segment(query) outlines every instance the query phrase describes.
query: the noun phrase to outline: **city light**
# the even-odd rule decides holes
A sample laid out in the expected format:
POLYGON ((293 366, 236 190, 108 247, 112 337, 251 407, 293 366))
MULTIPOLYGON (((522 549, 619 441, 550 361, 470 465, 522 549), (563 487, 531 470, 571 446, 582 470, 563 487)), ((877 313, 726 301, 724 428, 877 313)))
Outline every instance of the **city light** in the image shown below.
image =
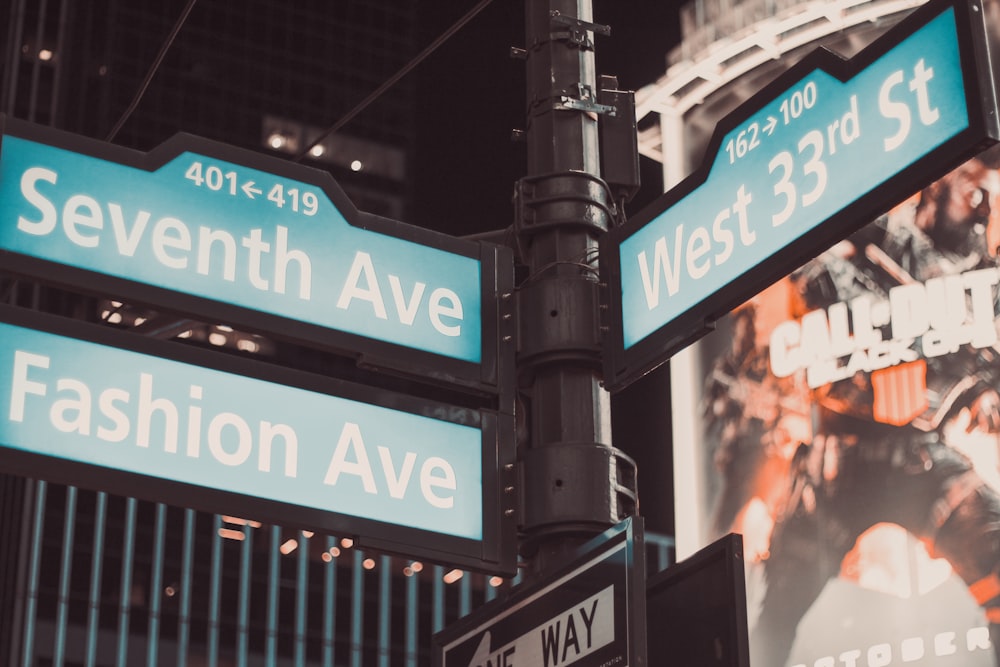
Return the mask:
POLYGON ((238 350, 246 352, 254 353, 260 351, 260 345, 254 341, 249 339, 244 339, 237 340, 236 346, 238 350))
POLYGON ((268 145, 272 148, 278 150, 284 148, 287 144, 287 137, 279 133, 272 133, 268 138, 268 145))
POLYGON ((220 528, 218 531, 218 535, 223 538, 232 540, 237 541, 241 541, 245 540, 245 536, 242 531, 232 529, 228 528, 220 528))

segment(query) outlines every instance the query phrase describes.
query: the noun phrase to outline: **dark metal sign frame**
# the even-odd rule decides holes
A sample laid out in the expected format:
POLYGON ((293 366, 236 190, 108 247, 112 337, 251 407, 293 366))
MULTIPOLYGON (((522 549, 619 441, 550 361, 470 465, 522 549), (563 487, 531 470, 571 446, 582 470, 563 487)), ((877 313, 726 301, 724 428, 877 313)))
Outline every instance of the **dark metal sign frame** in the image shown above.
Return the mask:
POLYGON ((148 153, 142 152, 0 115, 2 133, 113 163, 153 172, 187 152, 230 163, 310 185, 325 193, 351 226, 476 260, 481 266, 481 363, 475 363, 266 312, 9 251, 0 251, 0 266, 4 271, 75 291, 159 308, 212 323, 223 323, 254 332, 337 353, 357 360, 358 365, 377 371, 388 369, 407 376, 487 396, 500 395, 502 404, 513 405, 514 345, 502 340, 510 325, 503 317, 511 314, 511 300, 501 298, 513 290, 513 260, 509 249, 484 243, 472 242, 359 211, 328 172, 180 132, 148 153))
POLYGON ((379 406, 391 406, 391 410, 463 424, 472 420, 481 432, 482 502, 482 540, 477 540, 267 499, 265 489, 257 496, 239 494, 219 488, 210 488, 12 448, 0 441, 0 465, 4 472, 216 513, 234 514, 273 524, 353 538, 358 546, 438 562, 481 572, 511 576, 516 572, 516 525, 512 504, 515 500, 503 489, 514 485, 514 417, 491 411, 463 408, 272 365, 238 356, 176 343, 150 339, 107 327, 9 306, 0 306, 0 322, 46 333, 257 380, 379 406))
POLYGON ((650 665, 666 665, 673 659, 689 665, 711 664, 729 667, 750 667, 745 571, 742 536, 731 532, 685 559, 650 577, 647 583, 647 632, 650 665))

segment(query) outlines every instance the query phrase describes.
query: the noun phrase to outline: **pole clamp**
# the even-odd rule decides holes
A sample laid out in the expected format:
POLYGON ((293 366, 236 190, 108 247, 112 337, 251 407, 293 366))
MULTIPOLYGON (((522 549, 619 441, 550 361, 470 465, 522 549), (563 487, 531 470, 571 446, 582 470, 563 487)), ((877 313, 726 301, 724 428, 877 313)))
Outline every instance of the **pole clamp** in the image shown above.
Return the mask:
POLYGON ((597 113, 614 117, 617 113, 616 106, 598 103, 593 88, 579 82, 574 90, 567 89, 553 101, 553 110, 572 110, 597 113))
POLYGON ((585 49, 593 49, 594 45, 589 35, 591 32, 605 36, 609 36, 611 32, 610 26, 585 21, 576 17, 563 15, 559 10, 551 10, 550 15, 552 25, 566 28, 569 38, 569 42, 585 49))

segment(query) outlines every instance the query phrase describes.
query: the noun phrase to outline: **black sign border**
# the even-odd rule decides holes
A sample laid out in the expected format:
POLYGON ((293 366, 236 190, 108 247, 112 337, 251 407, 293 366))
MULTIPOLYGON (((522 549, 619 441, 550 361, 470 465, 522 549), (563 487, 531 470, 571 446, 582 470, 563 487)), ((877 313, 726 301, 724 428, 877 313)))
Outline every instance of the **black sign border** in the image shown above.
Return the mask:
MULTIPOLYGON (((601 565, 603 557, 624 543, 626 549, 629 625, 626 631, 628 647, 628 667, 641 667, 646 664, 646 625, 645 621, 646 577, 644 522, 642 516, 633 516, 623 520, 578 548, 565 566, 545 575, 544 579, 520 585, 512 589, 506 597, 494 600, 433 635, 432 640, 432 667, 447 667, 446 647, 463 635, 482 632, 489 628, 498 614, 531 601, 533 597, 553 594, 555 590, 547 591, 551 583, 588 564, 601 565)), ((586 661, 577 661, 578 665, 586 665, 586 661)))
POLYGON ((675 354, 714 329, 714 322, 755 294, 877 217, 900 201, 1000 140, 1000 123, 983 7, 979 0, 929 0, 848 61, 824 48, 817 48, 721 120, 716 127, 701 164, 694 172, 622 225, 609 231, 600 241, 601 274, 606 284, 611 326, 603 344, 605 387, 615 393, 669 360, 675 354), (844 83, 950 7, 954 9, 969 120, 967 128, 788 245, 665 324, 628 349, 624 348, 621 271, 619 250, 621 243, 705 182, 725 136, 815 69, 821 69, 844 83))
MULTIPOLYGON (((671 565, 648 578, 646 590, 647 602, 657 596, 669 594, 673 584, 707 570, 714 574, 721 571, 724 579, 723 584, 731 595, 728 606, 729 615, 726 640, 731 652, 732 661, 725 663, 730 667, 750 667, 748 620, 743 539, 741 534, 729 533, 683 560, 671 565)), ((647 635, 653 631, 658 619, 646 614, 647 635)), ((649 655, 650 660, 667 656, 649 655)), ((651 663, 659 665, 666 662, 651 663)))
POLYGON ((377 370, 387 368, 417 379, 445 385, 456 385, 483 395, 500 395, 504 404, 513 404, 514 378, 514 348, 502 341, 502 317, 510 312, 503 295, 513 291, 513 256, 509 249, 481 242, 473 242, 359 211, 327 171, 185 133, 177 134, 147 153, 32 123, 0 114, 1 136, 8 135, 153 173, 186 151, 305 183, 323 191, 352 226, 478 260, 481 268, 481 362, 477 364, 262 311, 0 249, 0 265, 4 271, 82 293, 161 308, 202 321, 229 324, 241 329, 353 357, 361 366, 377 370))
POLYGON ((250 378, 377 405, 392 405, 392 409, 424 416, 462 413, 476 416, 481 433, 483 540, 475 540, 256 497, 82 463, 7 447, 0 441, 0 467, 3 471, 39 479, 215 513, 245 516, 267 523, 353 538, 356 546, 421 559, 490 574, 512 576, 516 571, 516 522, 511 511, 512 498, 503 489, 514 484, 512 469, 515 460, 513 416, 492 411, 463 408, 278 366, 242 357, 139 336, 104 326, 0 304, 0 322, 250 378))

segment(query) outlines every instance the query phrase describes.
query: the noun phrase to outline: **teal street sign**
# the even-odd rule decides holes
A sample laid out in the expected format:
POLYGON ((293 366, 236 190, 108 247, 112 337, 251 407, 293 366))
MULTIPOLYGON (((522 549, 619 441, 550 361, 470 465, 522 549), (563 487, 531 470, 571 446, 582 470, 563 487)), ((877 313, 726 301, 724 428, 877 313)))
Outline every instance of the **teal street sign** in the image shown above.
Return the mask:
POLYGON ((712 322, 746 299, 1000 137, 981 3, 932 0, 848 62, 824 50, 814 52, 719 123, 702 168, 620 228, 612 230, 602 242, 601 254, 608 281, 612 316, 617 319, 605 355, 605 383, 617 389, 652 369, 710 329, 712 322))
POLYGON ((514 572, 514 525, 502 509, 502 465, 512 463, 512 448, 500 444, 512 441, 512 418, 485 411, 459 408, 233 358, 220 362, 218 353, 152 340, 83 323, 5 308, 0 315, 0 468, 8 472, 266 521, 353 537, 361 544, 490 572, 514 572))
POLYGON ((43 280, 145 303, 318 345, 418 374, 494 390, 500 384, 498 295, 512 280, 512 258, 496 247, 456 239, 357 211, 328 173, 187 135, 178 135, 147 155, 7 118, 0 147, 0 259, 5 269, 43 280))

